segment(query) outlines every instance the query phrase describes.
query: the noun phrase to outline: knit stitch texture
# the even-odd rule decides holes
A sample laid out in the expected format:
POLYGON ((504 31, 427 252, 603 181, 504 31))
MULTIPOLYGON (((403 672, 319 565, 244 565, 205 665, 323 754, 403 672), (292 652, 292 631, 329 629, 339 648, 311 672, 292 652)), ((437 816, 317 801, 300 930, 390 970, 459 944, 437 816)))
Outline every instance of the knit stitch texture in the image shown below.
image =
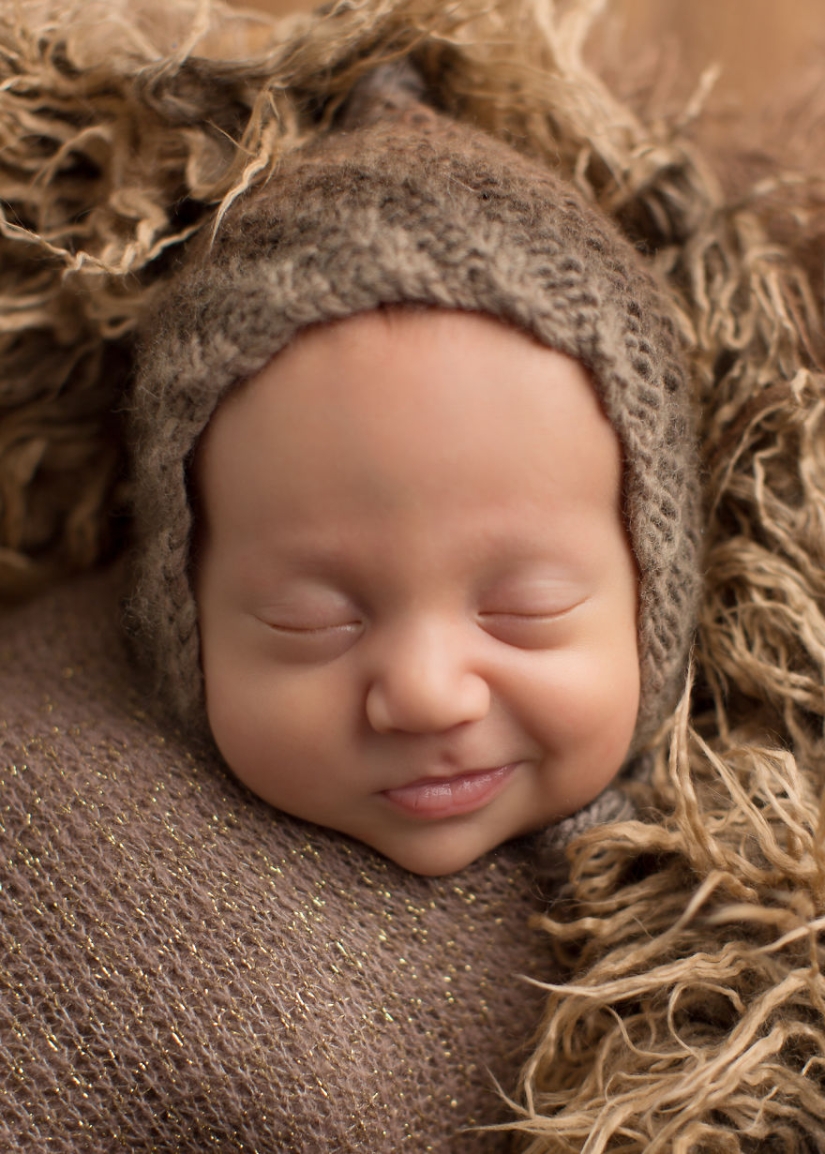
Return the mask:
POLYGON ((525 1044, 537 1026, 544 994, 517 976, 558 977, 547 936, 526 927, 540 903, 531 875, 535 849, 527 842, 502 847, 448 880, 410 875, 362 845, 274 811, 228 776, 217 760, 147 718, 119 633, 120 572, 96 574, 0 619, 0 1149, 38 1154, 109 1154, 122 1148, 148 1153, 375 1154, 502 1154, 510 1147, 507 1134, 461 1133, 463 1127, 505 1120, 510 1115, 495 1087, 512 1091, 525 1044))

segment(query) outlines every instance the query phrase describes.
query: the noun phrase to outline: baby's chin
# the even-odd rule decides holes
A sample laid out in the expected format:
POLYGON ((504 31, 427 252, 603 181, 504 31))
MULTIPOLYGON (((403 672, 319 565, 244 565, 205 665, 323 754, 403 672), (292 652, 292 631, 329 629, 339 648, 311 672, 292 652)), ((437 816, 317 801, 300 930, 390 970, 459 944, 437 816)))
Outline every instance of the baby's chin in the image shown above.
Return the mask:
POLYGON ((372 846, 380 853, 408 872, 424 877, 438 878, 459 873, 495 850, 497 846, 490 847, 478 853, 464 853, 447 849, 441 852, 427 853, 413 850, 399 853, 389 853, 376 846, 372 846))
POLYGON ((403 869, 423 877, 442 877, 458 873, 496 851, 499 847, 529 831, 525 830, 510 831, 503 835, 490 837, 458 819, 430 823, 402 835, 372 836, 359 839, 403 869))

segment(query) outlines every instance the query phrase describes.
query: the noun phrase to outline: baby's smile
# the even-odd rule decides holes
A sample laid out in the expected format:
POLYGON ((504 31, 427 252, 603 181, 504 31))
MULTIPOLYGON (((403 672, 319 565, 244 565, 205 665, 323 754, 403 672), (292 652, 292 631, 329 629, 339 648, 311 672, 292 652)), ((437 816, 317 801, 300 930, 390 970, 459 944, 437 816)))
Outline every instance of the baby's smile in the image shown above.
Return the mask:
POLYGON ((442 777, 424 776, 404 786, 383 791, 383 796, 411 817, 426 820, 437 820, 472 812, 491 802, 505 787, 520 763, 510 763, 495 768, 460 771, 452 775, 442 777))
POLYGON ((257 794, 288 813, 349 833, 413 871, 436 875, 457 870, 501 842, 575 811, 599 794, 623 764, 634 732, 639 700, 636 572, 619 509, 622 468, 618 443, 581 365, 489 317, 443 310, 397 310, 362 315, 307 331, 218 409, 200 444, 195 473, 203 517, 195 575, 208 718, 216 741, 231 769, 257 794))

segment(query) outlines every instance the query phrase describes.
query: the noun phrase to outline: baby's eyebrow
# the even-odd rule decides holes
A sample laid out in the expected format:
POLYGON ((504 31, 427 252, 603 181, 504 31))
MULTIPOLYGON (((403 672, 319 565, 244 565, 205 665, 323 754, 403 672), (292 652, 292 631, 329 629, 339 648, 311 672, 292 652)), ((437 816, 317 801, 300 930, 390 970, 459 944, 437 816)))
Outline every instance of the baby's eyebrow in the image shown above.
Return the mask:
POLYGON ((260 532, 250 533, 251 548, 244 550, 244 562, 254 566, 268 575, 272 575, 281 579, 299 574, 323 576, 344 571, 351 563, 353 555, 352 545, 339 541, 330 541, 328 535, 313 534, 302 529, 299 533, 279 530, 276 540, 270 540, 260 532))
POLYGON ((578 587, 586 582, 586 575, 582 567, 570 562, 560 560, 535 563, 531 561, 511 566, 499 571, 487 584, 488 589, 506 591, 510 588, 519 590, 530 589, 554 589, 578 587))

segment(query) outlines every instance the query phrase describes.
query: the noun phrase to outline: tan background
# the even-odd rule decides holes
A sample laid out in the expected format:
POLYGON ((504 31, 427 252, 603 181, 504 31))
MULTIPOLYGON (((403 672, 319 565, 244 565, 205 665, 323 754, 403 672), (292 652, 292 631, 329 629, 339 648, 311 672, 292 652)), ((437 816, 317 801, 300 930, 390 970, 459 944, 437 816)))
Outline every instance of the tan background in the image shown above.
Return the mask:
POLYGON ((820 0, 696 0, 614 0, 614 7, 625 15, 627 41, 650 36, 656 42, 677 45, 686 70, 696 76, 710 63, 718 61, 723 68, 718 87, 719 94, 729 102, 739 101, 752 108, 769 98, 782 80, 811 59, 812 51, 825 40, 825 3, 820 0))
MULTIPOLYGON (((814 50, 825 45, 825 0, 694 0, 613 0, 611 7, 619 19, 621 43, 631 55, 639 44, 660 44, 670 53, 677 49, 686 76, 698 76, 705 66, 718 59, 723 71, 714 97, 731 111, 757 109, 775 90, 780 82, 810 61, 814 50)), ((277 13, 314 8, 315 0, 245 0, 245 5, 277 13)))

